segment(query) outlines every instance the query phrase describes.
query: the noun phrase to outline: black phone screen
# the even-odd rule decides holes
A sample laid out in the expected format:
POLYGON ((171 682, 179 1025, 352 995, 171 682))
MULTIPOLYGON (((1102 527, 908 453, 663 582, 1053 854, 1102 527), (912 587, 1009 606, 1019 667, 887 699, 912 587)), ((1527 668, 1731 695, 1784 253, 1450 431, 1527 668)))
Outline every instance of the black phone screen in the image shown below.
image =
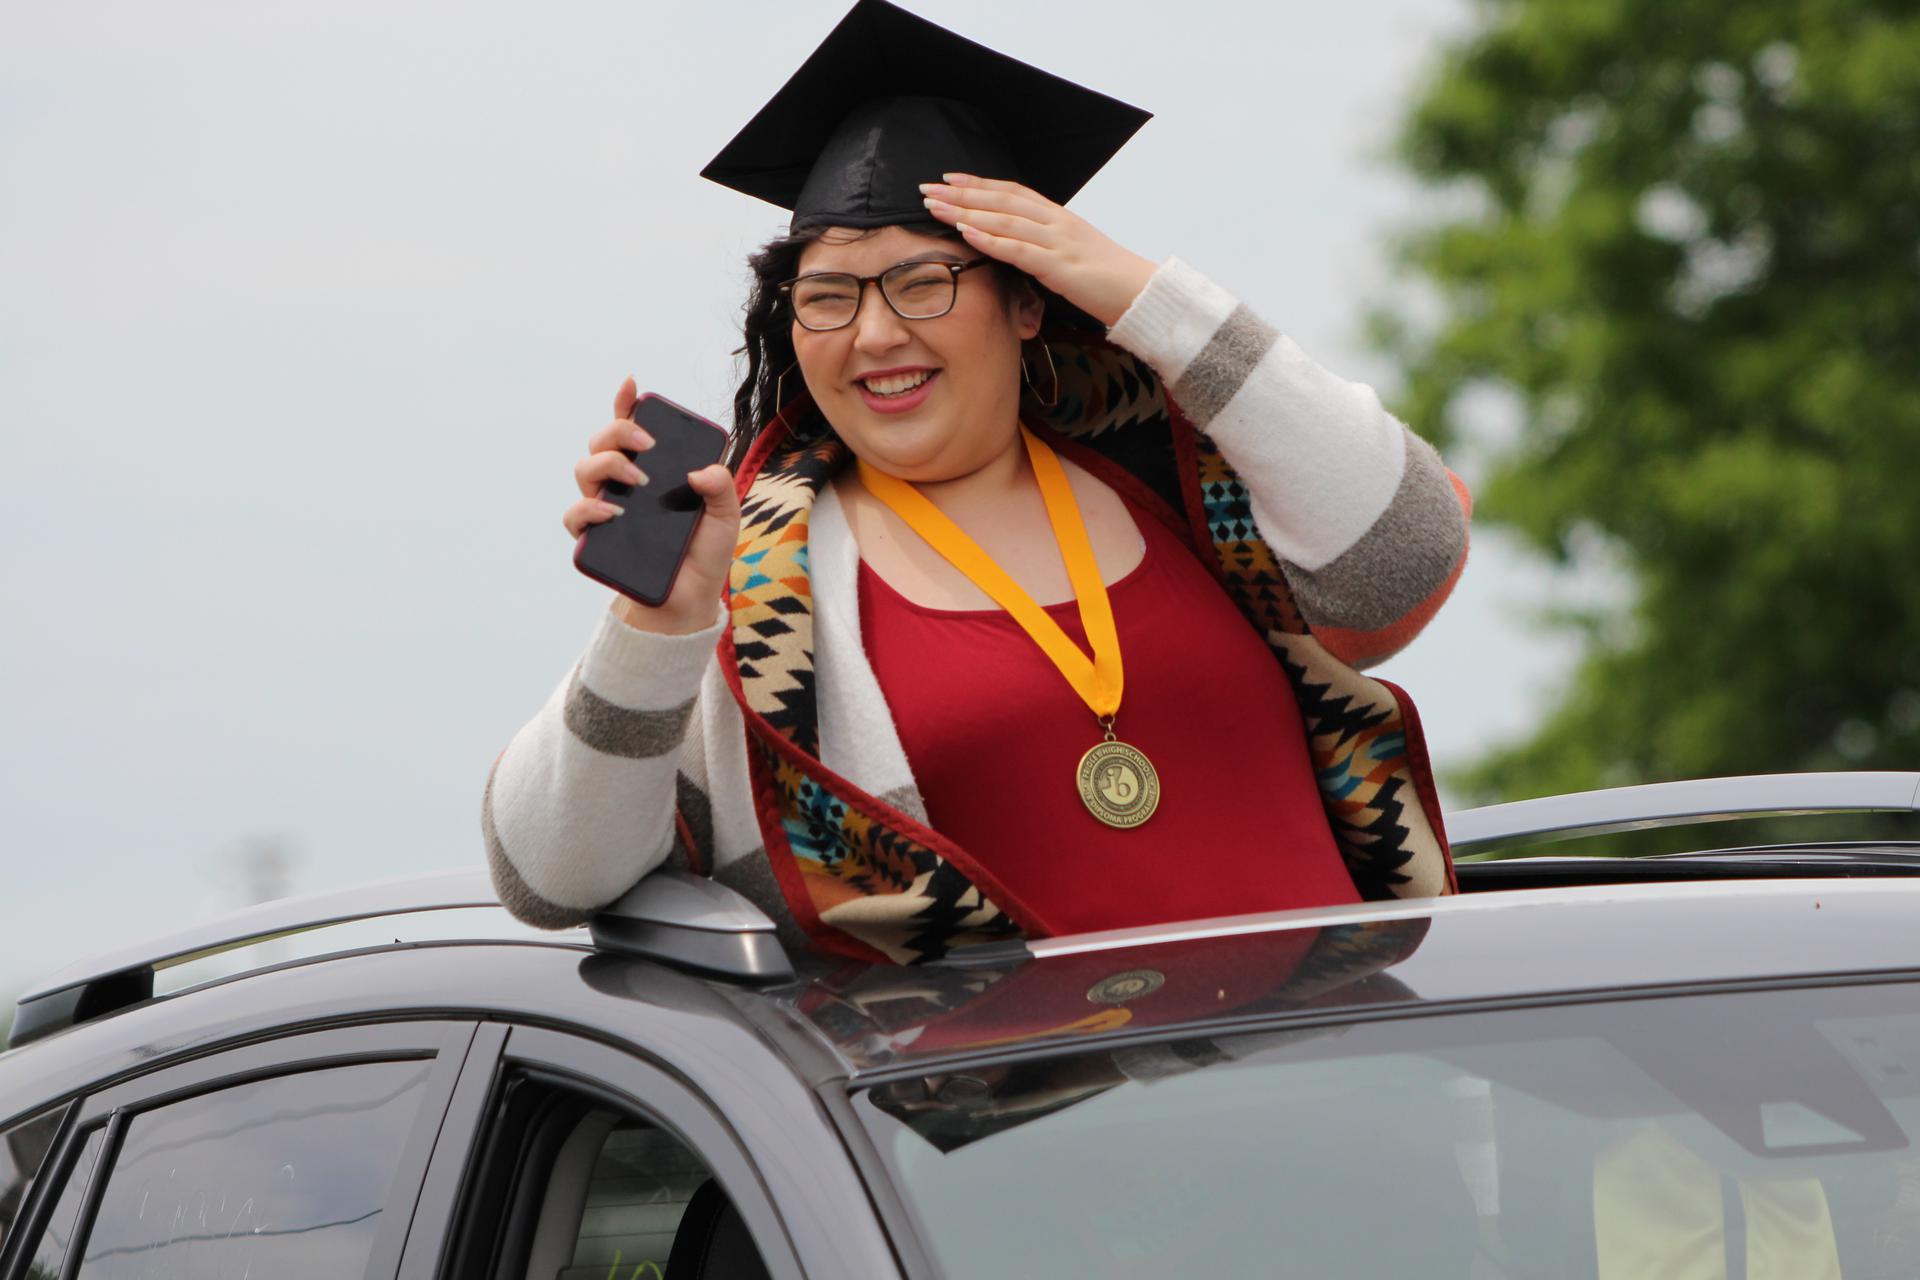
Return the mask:
POLYGON ((638 399, 629 417, 656 441, 644 454, 624 450, 647 473, 649 484, 638 487, 610 481, 602 486, 601 498, 624 508, 623 515, 588 527, 576 550, 574 562, 579 571, 651 607, 666 600, 705 502, 686 483, 685 476, 719 461, 728 437, 723 428, 660 396, 649 394, 638 399))

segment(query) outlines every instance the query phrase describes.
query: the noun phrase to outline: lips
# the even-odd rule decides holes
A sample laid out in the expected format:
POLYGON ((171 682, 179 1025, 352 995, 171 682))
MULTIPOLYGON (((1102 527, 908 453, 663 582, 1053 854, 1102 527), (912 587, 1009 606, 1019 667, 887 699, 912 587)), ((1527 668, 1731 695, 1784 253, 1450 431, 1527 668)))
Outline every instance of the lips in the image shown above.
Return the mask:
POLYGON ((886 414, 907 412, 925 401, 940 377, 941 369, 919 367, 871 372, 855 380, 855 384, 865 405, 874 412, 886 414))

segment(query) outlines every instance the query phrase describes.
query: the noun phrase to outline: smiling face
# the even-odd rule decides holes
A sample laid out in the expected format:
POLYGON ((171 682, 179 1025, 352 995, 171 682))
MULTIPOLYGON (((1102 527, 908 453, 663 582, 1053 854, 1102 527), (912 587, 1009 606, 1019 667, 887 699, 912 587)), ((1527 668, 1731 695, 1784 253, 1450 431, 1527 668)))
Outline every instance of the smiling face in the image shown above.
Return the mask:
MULTIPOLYGON (((1038 333, 1042 303, 1030 290, 1005 291, 989 267, 962 273, 951 312, 933 319, 907 320, 894 313, 873 285, 866 286, 856 318, 844 328, 820 333, 792 324, 793 349, 810 394, 833 428, 857 456, 880 470, 912 481, 931 482, 967 475, 1011 447, 1017 436, 1021 341, 1038 333)), ((833 228, 802 251, 797 273, 831 271, 871 277, 907 260, 963 263, 981 257, 961 240, 930 236, 892 225, 869 233, 833 228)))

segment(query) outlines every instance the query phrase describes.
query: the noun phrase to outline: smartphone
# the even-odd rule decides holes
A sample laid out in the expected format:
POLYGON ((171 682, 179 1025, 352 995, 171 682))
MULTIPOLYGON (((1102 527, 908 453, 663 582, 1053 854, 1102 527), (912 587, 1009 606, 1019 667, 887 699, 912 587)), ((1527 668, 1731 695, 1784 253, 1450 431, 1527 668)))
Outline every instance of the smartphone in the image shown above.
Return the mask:
POLYGON ((640 487, 613 481, 603 483, 600 498, 625 508, 622 515, 587 527, 577 544, 573 563, 581 573, 647 606, 659 606, 666 601, 704 507, 704 501, 686 482, 686 475, 721 460, 729 434, 720 426, 661 396, 649 393, 638 398, 629 417, 652 437, 656 445, 643 453, 622 450, 645 471, 651 483, 640 487))

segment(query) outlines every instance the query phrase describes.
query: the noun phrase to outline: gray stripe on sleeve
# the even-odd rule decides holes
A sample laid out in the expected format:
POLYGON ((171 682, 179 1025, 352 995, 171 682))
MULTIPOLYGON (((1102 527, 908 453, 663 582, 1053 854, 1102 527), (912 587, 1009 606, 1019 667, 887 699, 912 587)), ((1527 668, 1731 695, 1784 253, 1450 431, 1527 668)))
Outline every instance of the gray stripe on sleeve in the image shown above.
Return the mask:
POLYGON ((654 758, 674 751, 681 742, 695 703, 693 698, 675 708, 663 710, 639 710, 620 707, 600 697, 582 683, 576 670, 569 687, 564 704, 564 719, 568 728, 582 743, 605 754, 632 759, 654 758))
POLYGON ((551 902, 531 889, 513 866, 498 835, 493 817, 492 796, 494 777, 498 764, 490 772, 483 798, 483 834, 492 881, 503 906, 516 918, 536 928, 563 929, 584 924, 594 914, 594 910, 567 907, 551 902))
POLYGON ((1458 498, 1443 463, 1429 444, 1408 432, 1405 468, 1392 502, 1353 547, 1315 572, 1289 566, 1287 576, 1307 623, 1370 631, 1391 625, 1418 606, 1446 581, 1458 562, 1466 544, 1466 525, 1458 498))
POLYGON ((1278 331, 1260 319, 1243 304, 1234 309, 1171 388, 1173 396, 1190 423, 1201 431, 1233 398, 1258 364, 1279 339, 1278 331))
POLYGON ((929 820, 924 800, 916 785, 910 784, 888 790, 877 798, 883 802, 907 814, 919 822, 926 824, 929 820))
MULTIPOLYGON (((699 856, 710 869, 717 858, 711 799, 683 772, 676 775, 676 803, 679 813, 685 820, 697 848, 699 856)), ((676 842, 679 838, 678 827, 676 823, 676 842)))

